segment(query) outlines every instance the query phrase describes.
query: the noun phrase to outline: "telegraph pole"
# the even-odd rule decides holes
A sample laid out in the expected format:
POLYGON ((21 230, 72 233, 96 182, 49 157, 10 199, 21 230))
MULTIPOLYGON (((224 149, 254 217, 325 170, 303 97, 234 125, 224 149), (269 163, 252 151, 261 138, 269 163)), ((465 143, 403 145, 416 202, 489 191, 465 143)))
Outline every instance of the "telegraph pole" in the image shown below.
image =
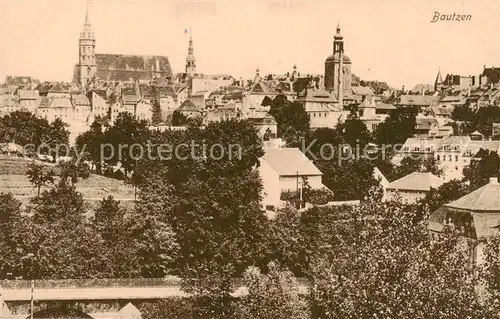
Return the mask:
POLYGON ((31 283, 31 294, 30 307, 31 309, 30 314, 30 318, 33 319, 34 309, 34 280, 32 280, 31 283))

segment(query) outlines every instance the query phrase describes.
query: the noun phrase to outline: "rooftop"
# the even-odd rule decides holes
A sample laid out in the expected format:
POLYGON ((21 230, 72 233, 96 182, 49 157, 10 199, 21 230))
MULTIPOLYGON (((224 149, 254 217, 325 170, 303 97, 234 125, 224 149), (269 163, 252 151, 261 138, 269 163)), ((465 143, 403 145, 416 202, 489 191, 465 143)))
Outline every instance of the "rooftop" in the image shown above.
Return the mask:
POLYGON ((437 188, 441 186, 444 182, 443 180, 436 176, 431 173, 426 173, 414 172, 390 183, 387 187, 387 189, 402 190, 428 191, 430 191, 430 188, 437 188))
POLYGON ((297 148, 269 148, 265 149, 265 153, 261 159, 261 160, 265 161, 281 176, 307 176, 322 175, 321 171, 297 148))

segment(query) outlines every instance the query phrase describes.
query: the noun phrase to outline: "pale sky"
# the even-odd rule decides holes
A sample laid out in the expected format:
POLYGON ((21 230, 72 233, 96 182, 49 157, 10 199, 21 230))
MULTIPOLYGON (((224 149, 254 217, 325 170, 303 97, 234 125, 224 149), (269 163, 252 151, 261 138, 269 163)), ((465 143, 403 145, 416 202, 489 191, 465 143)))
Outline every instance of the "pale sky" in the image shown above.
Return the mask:
MULTIPOLYGON (((251 0, 176 1, 170 0, 92 0, 90 7, 90 20, 96 36, 96 52, 168 56, 174 73, 184 71, 189 35, 184 33, 185 28, 192 28, 198 73, 228 73, 236 77, 254 77, 256 66, 260 68, 261 75, 291 71, 295 62, 300 73, 324 73, 324 60, 332 51, 332 43, 336 25, 340 21, 345 43, 345 52, 352 60, 352 71, 363 79, 385 81, 396 87, 403 85, 410 87, 418 83, 433 83, 439 67, 444 74, 478 75, 485 66, 500 66, 500 2, 487 0, 465 1, 415 1, 394 0, 322 1, 286 0, 267 1, 251 0), (443 21, 431 23, 435 11, 445 14, 471 14, 471 21, 443 21)), ((78 36, 83 26, 86 0, 0 0, 0 83, 8 75, 28 75, 44 80, 71 81, 74 64, 78 62, 78 36)))

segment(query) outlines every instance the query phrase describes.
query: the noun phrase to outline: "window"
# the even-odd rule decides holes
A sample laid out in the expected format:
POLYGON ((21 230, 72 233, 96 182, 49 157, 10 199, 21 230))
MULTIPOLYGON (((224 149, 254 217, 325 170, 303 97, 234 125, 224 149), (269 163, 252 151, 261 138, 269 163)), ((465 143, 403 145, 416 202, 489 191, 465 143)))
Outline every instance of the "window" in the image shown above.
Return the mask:
POLYGON ((455 161, 457 161, 458 163, 459 159, 457 154, 455 157, 455 161))
POLYGON ((437 155, 437 160, 440 161, 440 155, 437 155))
POLYGON ((452 159, 452 156, 450 155, 449 154, 448 159, 451 163, 452 159))

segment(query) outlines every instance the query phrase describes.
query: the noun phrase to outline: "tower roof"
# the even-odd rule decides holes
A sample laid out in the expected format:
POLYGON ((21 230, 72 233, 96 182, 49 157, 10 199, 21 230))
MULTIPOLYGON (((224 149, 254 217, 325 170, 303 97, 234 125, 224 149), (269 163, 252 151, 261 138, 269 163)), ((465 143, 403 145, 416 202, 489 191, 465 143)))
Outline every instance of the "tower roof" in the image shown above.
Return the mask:
POLYGON ((493 176, 488 184, 464 196, 459 199, 445 205, 445 206, 464 210, 468 210, 476 212, 500 212, 500 185, 497 178, 493 176))
POLYGON ((336 33, 334 37, 334 39, 339 40, 343 39, 343 37, 341 33, 340 22, 338 22, 336 29, 336 33))
POLYGON ((436 77, 435 84, 442 84, 443 82, 442 76, 439 68, 438 73, 436 77))

